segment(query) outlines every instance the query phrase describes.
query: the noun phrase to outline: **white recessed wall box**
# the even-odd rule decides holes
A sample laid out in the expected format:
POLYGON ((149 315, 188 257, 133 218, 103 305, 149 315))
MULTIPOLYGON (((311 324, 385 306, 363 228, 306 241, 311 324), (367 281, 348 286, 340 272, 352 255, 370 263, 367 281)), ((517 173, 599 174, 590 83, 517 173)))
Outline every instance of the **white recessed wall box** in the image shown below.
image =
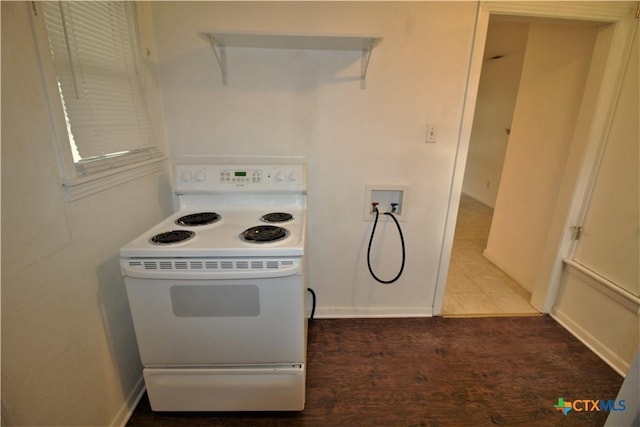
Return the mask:
POLYGON ((363 216, 363 220, 372 222, 375 218, 375 211, 372 204, 377 203, 377 207, 379 212, 379 220, 390 220, 389 216, 383 215, 386 212, 392 212, 398 221, 404 221, 406 217, 407 207, 407 199, 408 185, 390 185, 382 184, 378 185, 368 184, 365 187, 365 192, 363 216))

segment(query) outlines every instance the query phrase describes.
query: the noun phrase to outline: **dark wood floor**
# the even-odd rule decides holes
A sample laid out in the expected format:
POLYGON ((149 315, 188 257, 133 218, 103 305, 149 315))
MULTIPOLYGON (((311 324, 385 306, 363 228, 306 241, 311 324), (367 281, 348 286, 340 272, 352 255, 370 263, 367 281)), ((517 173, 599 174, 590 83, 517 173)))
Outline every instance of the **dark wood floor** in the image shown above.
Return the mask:
POLYGON ((309 329, 306 409, 298 413, 153 413, 145 395, 127 425, 132 426, 497 426, 603 426, 608 412, 570 412, 565 416, 553 407, 561 396, 566 401, 586 399, 614 399, 624 379, 548 316, 513 318, 443 318, 314 320, 309 329))

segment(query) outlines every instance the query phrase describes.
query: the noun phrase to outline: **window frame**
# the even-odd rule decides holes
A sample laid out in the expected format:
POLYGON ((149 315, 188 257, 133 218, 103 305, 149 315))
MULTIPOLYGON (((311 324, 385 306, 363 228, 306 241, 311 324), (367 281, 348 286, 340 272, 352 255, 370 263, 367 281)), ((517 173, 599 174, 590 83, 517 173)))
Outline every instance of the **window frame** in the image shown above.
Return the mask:
POLYGON ((57 159, 62 171, 62 184, 70 201, 77 200, 142 176, 162 171, 165 165, 166 155, 158 130, 163 128, 156 125, 161 114, 150 106, 159 105, 156 91, 150 82, 154 80, 152 72, 154 65, 151 46, 153 38, 150 25, 150 12, 148 4, 136 2, 134 8, 137 30, 139 52, 144 53, 139 59, 143 76, 143 91, 146 98, 149 117, 152 127, 155 131, 155 150, 128 154, 124 156, 109 156, 96 162, 86 162, 87 167, 83 169, 83 164, 74 162, 63 106, 60 97, 56 72, 49 48, 48 32, 46 27, 42 2, 29 2, 32 20, 32 25, 42 77, 42 83, 47 101, 52 129, 56 147, 57 159))

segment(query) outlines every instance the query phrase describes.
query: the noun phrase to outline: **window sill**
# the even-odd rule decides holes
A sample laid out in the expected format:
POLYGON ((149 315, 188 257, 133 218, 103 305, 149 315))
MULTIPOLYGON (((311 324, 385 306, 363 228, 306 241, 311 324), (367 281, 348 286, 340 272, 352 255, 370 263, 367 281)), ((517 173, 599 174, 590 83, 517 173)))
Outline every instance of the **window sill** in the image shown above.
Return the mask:
POLYGON ((63 185, 70 201, 74 201, 102 191, 115 186, 143 176, 161 171, 163 168, 163 163, 166 158, 163 156, 161 157, 111 169, 101 172, 85 176, 80 176, 75 178, 64 180, 63 185))

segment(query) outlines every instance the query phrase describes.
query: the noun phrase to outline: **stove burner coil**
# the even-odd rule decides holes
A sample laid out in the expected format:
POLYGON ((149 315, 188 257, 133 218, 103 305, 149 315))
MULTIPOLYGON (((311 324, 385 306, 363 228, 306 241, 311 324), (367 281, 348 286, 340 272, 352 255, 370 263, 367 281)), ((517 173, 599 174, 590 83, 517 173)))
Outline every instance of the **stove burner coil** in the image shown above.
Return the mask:
POLYGON ((260 219, 262 222, 273 223, 287 222, 293 219, 293 215, 289 214, 290 213, 278 212, 272 212, 274 213, 269 213, 262 216, 260 219))
POLYGON ((241 233, 240 237, 243 241, 253 243, 264 243, 275 242, 286 238, 289 234, 288 230, 281 227, 266 225, 262 226, 256 226, 248 229, 241 233))
POLYGON ((151 243, 161 245, 176 243, 188 240, 194 237, 195 235, 194 231, 182 230, 171 230, 173 231, 164 232, 153 236, 150 240, 151 243))
POLYGON ((175 222, 177 225, 186 226, 200 226, 209 224, 214 223, 220 220, 221 216, 219 214, 212 212, 201 212, 183 216, 177 219, 175 222))

